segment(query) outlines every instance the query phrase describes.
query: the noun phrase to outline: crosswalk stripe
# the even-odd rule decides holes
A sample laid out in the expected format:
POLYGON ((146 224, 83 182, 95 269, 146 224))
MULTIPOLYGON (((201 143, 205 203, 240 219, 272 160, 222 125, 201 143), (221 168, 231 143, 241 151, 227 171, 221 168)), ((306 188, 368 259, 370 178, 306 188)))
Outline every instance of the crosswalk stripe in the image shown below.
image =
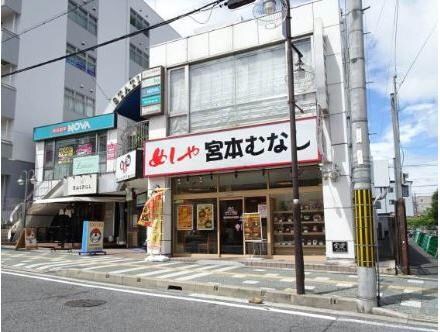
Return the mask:
POLYGON ((105 263, 112 263, 114 264, 110 264, 98 265, 94 266, 83 269, 85 271, 93 270, 103 268, 118 266, 120 264, 117 264, 122 262, 120 260, 116 260, 114 261, 108 261, 105 263))
POLYGON ((338 283, 337 282, 336 287, 353 287, 353 284, 351 283, 338 283))
POLYGON ((184 271, 174 272, 173 273, 162 275, 157 277, 157 278, 162 279, 170 278, 172 277, 179 276, 190 273, 193 273, 193 271, 189 271, 188 270, 184 271))
POLYGON ((169 271, 174 271, 171 269, 163 269, 159 271, 152 271, 144 273, 137 274, 135 275, 139 277, 142 276, 149 276, 157 274, 166 273, 171 272, 169 271))
MULTIPOLYGON (((24 267, 29 268, 34 268, 38 266, 45 265, 49 264, 48 263, 47 260, 46 262, 33 264, 26 266, 24 267)), ((59 259, 58 259, 58 261, 64 261, 59 259)))
POLYGON ((143 267, 138 267, 126 269, 119 270, 108 272, 111 274, 118 274, 132 271, 144 269, 148 269, 150 267, 146 266, 141 266, 143 267))
POLYGON ((218 267, 218 265, 210 265, 208 266, 207 266, 195 269, 195 271, 202 271, 212 269, 214 269, 218 267))
POLYGON ((185 281, 194 279, 209 275, 213 274, 211 273, 213 272, 203 272, 199 273, 188 276, 181 277, 176 279, 178 281, 185 281))
POLYGON ((83 262, 81 263, 73 263, 66 265, 50 267, 49 270, 55 270, 53 271, 60 270, 65 268, 69 268, 73 266, 78 267, 85 267, 97 264, 94 262, 83 262))
MULTIPOLYGON (((47 268, 56 268, 71 265, 80 265, 84 264, 91 265, 97 265, 98 268, 99 262, 100 261, 93 262, 89 261, 85 262, 73 261, 64 261, 63 263, 49 264, 46 266, 41 266, 37 268, 37 270, 41 270, 47 268)), ((104 263, 117 262, 118 262, 122 259, 114 259, 111 261, 107 261, 104 263)))
POLYGON ((17 267, 18 267, 26 264, 27 263, 19 263, 12 266, 17 267))
POLYGON ((317 281, 325 281, 329 280, 329 277, 315 277, 314 280, 317 281))
POLYGON ((224 267, 214 270, 211 271, 215 272, 223 272, 228 271, 239 268, 241 266, 226 266, 228 267, 224 267))

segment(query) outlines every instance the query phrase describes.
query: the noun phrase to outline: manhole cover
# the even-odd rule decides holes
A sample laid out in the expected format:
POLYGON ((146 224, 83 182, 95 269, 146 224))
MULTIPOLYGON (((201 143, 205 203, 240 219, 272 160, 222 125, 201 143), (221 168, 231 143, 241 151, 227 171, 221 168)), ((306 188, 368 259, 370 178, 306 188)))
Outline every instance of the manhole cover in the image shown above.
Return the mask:
POLYGON ((92 307, 101 305, 106 303, 106 301, 101 300, 85 299, 81 299, 79 300, 72 300, 65 303, 66 306, 75 307, 92 307))

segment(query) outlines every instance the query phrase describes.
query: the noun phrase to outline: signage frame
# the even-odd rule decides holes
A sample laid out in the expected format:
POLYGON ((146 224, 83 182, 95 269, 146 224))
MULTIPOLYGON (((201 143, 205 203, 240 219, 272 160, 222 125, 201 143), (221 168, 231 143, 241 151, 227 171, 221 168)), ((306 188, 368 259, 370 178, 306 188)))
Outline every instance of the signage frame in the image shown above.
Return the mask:
POLYGON ((143 118, 147 118, 154 115, 160 115, 164 113, 165 85, 165 70, 163 66, 158 66, 149 69, 142 72, 141 76, 140 93, 140 116, 143 118), (146 92, 144 96, 144 90, 147 91, 152 89, 154 87, 157 93, 151 94, 147 93, 146 92), (148 100, 148 103, 143 103, 143 99, 148 100))
MULTIPOLYGON (((98 177, 96 173, 92 174, 90 174, 71 176, 67 178, 66 190, 65 191, 65 196, 85 195, 92 194, 96 194, 98 190, 98 177), (83 185, 85 184, 81 182, 87 181, 88 180, 91 182, 89 183, 90 187, 89 189, 87 188, 82 190, 78 190, 76 193, 74 188, 72 191, 71 187, 73 187, 77 185, 83 185)), ((88 184, 87 182, 86 185, 88 184)))
POLYGON ((348 242, 346 241, 332 241, 332 252, 335 253, 348 253, 348 242), (343 244, 342 246, 340 245, 343 244))
POLYGON ((41 141, 61 137, 71 136, 91 132, 99 131, 107 129, 114 129, 117 125, 117 118, 116 113, 105 114, 66 122, 62 122, 33 128, 33 141, 41 141))
POLYGON ((99 156, 100 155, 96 154, 94 155, 82 156, 73 158, 72 169, 72 175, 81 175, 88 174, 99 173, 99 156), (86 163, 90 161, 90 163, 88 166, 91 168, 86 168, 85 170, 81 170, 81 166, 78 165, 82 162, 81 161, 86 163), (79 170, 77 169, 80 168, 79 170))
MULTIPOLYGON (((223 129, 174 136, 148 140, 144 144, 143 176, 143 177, 148 178, 167 176, 177 176, 195 174, 202 174, 223 171, 221 172, 240 170, 271 167, 282 166, 286 166, 291 164, 291 161, 279 162, 272 162, 256 164, 250 164, 242 166, 220 167, 209 168, 205 167, 201 167, 199 169, 177 172, 167 172, 152 174, 147 174, 147 166, 148 158, 145 156, 148 150, 147 145, 155 142, 164 141, 168 141, 170 144, 173 140, 190 137, 209 135, 216 133, 229 132, 250 128, 255 128, 263 126, 274 125, 284 123, 289 123, 289 120, 281 120, 268 123, 249 125, 240 127, 223 129)), ((317 120, 317 116, 311 116, 302 118, 295 120, 298 122, 309 120, 315 120, 315 128, 316 130, 314 139, 316 140, 316 158, 300 160, 299 159, 298 164, 316 163, 321 161, 322 155, 319 148, 317 120)), ((290 144, 290 140, 288 140, 287 144, 290 144)), ((290 128, 289 133, 290 135, 290 128)))

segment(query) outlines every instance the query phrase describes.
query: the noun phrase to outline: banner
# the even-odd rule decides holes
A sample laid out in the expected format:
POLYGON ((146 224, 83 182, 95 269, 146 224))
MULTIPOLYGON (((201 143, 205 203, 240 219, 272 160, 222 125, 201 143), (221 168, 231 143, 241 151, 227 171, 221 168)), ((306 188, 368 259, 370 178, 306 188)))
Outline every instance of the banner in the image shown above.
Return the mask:
POLYGON ((94 174, 81 175, 75 176, 71 176, 67 178, 67 185, 65 188, 65 195, 68 196, 72 195, 97 194, 97 173, 94 174))
POLYGON ((197 230, 213 230, 214 228, 214 208, 213 204, 198 204, 197 207, 197 230))
POLYGON ((99 173, 99 155, 90 155, 92 156, 87 156, 77 157, 73 158, 73 165, 72 174, 75 175, 88 174, 95 173, 99 173))
POLYGON ((160 249, 162 231, 161 226, 162 228, 162 220, 156 219, 154 219, 151 226, 148 231, 148 236, 147 245, 149 249, 160 249))
POLYGON ((66 146, 64 147, 60 147, 58 151, 58 164, 62 164, 71 163, 74 155, 74 147, 72 146, 66 146))
POLYGON ((81 252, 85 253, 88 252, 102 252, 103 250, 104 225, 104 222, 94 221, 84 221, 83 226, 83 230, 82 243, 81 252))
POLYGON ((191 205, 178 205, 177 208, 177 230, 192 230, 193 228, 193 206, 191 205))
MULTIPOLYGON (((157 139, 147 140, 144 145, 144 177, 149 177, 208 172, 234 170, 253 167, 258 168, 287 165, 291 163, 290 138, 290 126, 288 120, 261 125, 257 125, 205 133, 193 134, 157 139)), ((303 163, 317 162, 320 158, 318 151, 316 117, 302 118, 297 120, 298 162, 303 163)))
POLYGON ((144 207, 137 224, 146 227, 151 227, 154 221, 158 219, 162 222, 163 214, 163 191, 159 191, 152 194, 152 195, 145 203, 144 207))
POLYGON ((36 229, 34 228, 25 228, 25 249, 38 249, 38 247, 36 235, 36 229))
POLYGON ((262 241, 262 228, 260 214, 258 213, 244 213, 242 217, 243 217, 243 219, 244 237, 245 241, 262 241))
POLYGON ((136 177, 137 162, 136 157, 136 150, 134 150, 117 158, 116 165, 115 177, 117 182, 123 181, 132 178, 136 177))

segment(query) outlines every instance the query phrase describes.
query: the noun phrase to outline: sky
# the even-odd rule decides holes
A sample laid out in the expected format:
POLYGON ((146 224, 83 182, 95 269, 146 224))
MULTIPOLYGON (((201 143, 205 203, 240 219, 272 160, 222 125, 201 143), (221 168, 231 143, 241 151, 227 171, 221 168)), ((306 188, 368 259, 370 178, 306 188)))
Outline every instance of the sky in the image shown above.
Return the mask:
MULTIPOLYGON (((438 179, 438 111, 437 86, 438 68, 437 51, 438 39, 438 29, 437 25, 438 15, 437 0, 363 0, 363 8, 370 7, 364 13, 365 43, 366 47, 368 114, 372 159, 390 159, 393 155, 393 138, 390 108, 390 93, 392 89, 392 78, 396 73, 398 88, 401 149, 403 172, 409 173, 409 179, 413 181, 413 192, 419 195, 429 195, 437 189, 438 179), (422 49, 411 70, 408 71, 417 54, 422 49), (397 15, 397 24, 394 23, 397 15)), ((236 22, 252 17, 253 3, 237 10, 231 11, 224 8, 214 8, 178 21, 171 25, 183 36, 186 36, 236 22)), ((210 2, 210 0, 144 0, 165 19, 170 18, 210 2)), ((311 1, 301 0, 291 0, 292 6, 311 1)), ((340 0, 341 5, 346 1, 340 0)))

